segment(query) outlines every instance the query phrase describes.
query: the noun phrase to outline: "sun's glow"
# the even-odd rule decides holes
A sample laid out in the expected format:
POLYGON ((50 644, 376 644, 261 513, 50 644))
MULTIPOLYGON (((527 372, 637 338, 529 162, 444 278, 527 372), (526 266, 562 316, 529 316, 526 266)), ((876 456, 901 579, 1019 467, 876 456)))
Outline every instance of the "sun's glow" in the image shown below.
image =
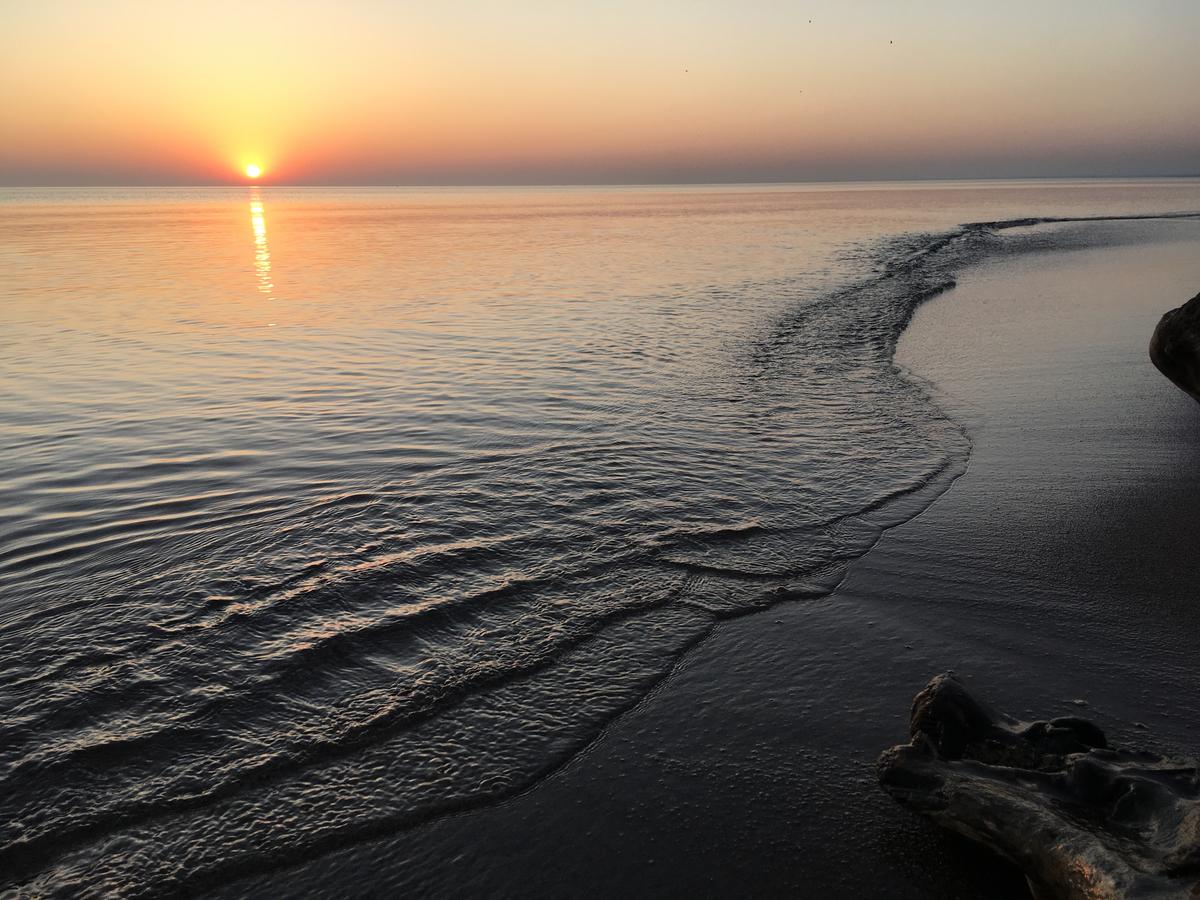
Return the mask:
POLYGON ((260 166, 256 164, 248 164, 245 168, 245 172, 246 176, 252 179, 256 179, 262 174, 262 170, 260 166))

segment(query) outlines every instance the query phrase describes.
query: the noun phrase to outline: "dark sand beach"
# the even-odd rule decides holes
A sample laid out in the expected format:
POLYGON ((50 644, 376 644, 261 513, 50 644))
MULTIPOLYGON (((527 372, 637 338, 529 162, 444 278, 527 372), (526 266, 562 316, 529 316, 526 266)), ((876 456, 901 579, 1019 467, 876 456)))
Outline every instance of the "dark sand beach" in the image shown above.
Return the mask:
POLYGON ((564 767, 518 797, 329 855, 311 864, 236 884, 236 893, 269 889, 274 894, 560 897, 566 884, 576 896, 1008 897, 1025 891, 1019 874, 894 805, 876 786, 874 764, 880 750, 905 740, 910 699, 932 675, 949 669, 1002 708, 1026 719, 1079 713, 1097 721, 1115 744, 1195 752, 1200 743, 1196 522, 1200 501, 1200 408, 1151 367, 1145 347, 1160 313, 1194 294, 1200 282, 1200 222, 1178 220, 1042 225, 1065 250, 992 259, 962 273, 956 288, 921 307, 898 348, 897 362, 929 385, 939 404, 964 424, 973 442, 969 470, 922 515, 890 531, 857 562, 836 592, 820 600, 788 603, 720 625, 655 691, 564 767))

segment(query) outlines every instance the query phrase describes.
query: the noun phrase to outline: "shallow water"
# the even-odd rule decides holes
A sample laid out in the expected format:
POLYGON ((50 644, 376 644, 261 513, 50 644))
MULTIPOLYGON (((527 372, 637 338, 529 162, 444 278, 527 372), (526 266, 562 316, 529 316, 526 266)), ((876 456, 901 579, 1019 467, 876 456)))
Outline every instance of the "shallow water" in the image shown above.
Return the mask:
POLYGON ((943 287, 962 261, 989 253, 1037 249, 1021 231, 955 230, 960 223, 1038 216, 1122 215, 1200 210, 1198 181, 743 188, 496 191, 6 191, 0 204, 0 263, 3 267, 0 523, 0 709, 0 872, 36 891, 140 894, 199 889, 511 793, 560 763, 648 690, 718 618, 829 589, 886 526, 909 517, 964 467, 969 449, 963 430, 890 361, 896 338, 919 299, 943 287))

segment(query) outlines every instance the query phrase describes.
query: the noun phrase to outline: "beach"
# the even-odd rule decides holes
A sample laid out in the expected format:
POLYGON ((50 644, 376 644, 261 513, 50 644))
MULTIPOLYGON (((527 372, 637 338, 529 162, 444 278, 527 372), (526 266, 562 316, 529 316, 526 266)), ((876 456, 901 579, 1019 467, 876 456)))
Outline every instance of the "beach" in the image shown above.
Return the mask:
POLYGON ((960 273, 956 287, 921 306, 897 347, 896 362, 929 387, 938 404, 964 423, 971 440, 970 468, 917 518, 888 530, 827 598, 787 603, 718 625, 640 705, 611 723, 587 750, 522 795, 341 852, 259 882, 285 894, 312 890, 359 897, 379 888, 430 895, 557 896, 567 883, 592 896, 778 896, 1009 897, 1024 891, 1020 875, 897 807, 875 785, 874 762, 880 750, 907 739, 908 703, 931 676, 950 669, 1005 711, 1029 719, 1075 714, 1096 720, 1116 745, 1195 753, 1200 742, 1200 657, 1194 650, 1200 610, 1196 603, 1195 509, 1200 508, 1200 408, 1150 366, 1145 347, 1160 314, 1193 294, 1200 279, 1200 224, 1183 221, 1045 224, 1026 230, 1030 243, 1053 235, 1056 249, 991 258, 960 273))
POLYGON ((885 882, 897 897, 1011 896, 1021 878, 899 808, 875 784, 878 753, 906 738, 909 701, 934 674, 952 669, 981 694, 1021 717, 1086 713, 1121 741, 1191 747, 1192 530, 1195 404, 1150 366, 1145 349, 1160 313, 1195 293, 1200 181, 1142 181, 440 191, 378 189, 9 191, 0 207, 3 261, 13 276, 1 334, 15 390, 0 406, 13 440, 0 449, 0 643, 8 676, 0 683, 0 867, 6 887, 50 896, 248 894, 560 896, 567 884, 593 895, 860 895, 885 882))

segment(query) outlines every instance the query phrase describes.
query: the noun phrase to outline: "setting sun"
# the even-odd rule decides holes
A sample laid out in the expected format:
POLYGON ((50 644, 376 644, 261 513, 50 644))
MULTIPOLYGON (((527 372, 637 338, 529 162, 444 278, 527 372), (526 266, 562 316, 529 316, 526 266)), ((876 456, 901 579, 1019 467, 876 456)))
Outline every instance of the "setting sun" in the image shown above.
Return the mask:
POLYGON ((260 166, 256 164, 250 164, 245 167, 245 172, 246 176, 253 179, 258 177, 262 174, 262 170, 260 166))

